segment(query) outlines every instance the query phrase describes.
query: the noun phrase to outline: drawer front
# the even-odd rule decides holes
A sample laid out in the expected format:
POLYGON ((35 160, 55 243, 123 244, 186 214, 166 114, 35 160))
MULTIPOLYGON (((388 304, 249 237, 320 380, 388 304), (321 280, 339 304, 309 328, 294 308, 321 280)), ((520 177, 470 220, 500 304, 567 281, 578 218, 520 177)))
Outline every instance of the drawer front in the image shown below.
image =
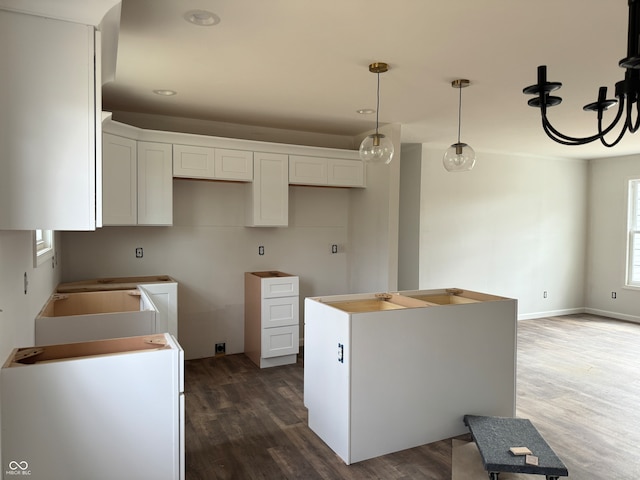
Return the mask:
POLYGON ((263 329, 284 326, 299 325, 299 300, 297 296, 295 297, 284 297, 265 299, 262 302, 262 309, 261 316, 263 329))
POLYGON ((291 276, 289 277, 280 277, 266 278, 262 279, 262 298, 270 298, 292 296, 297 296, 299 293, 299 280, 297 276, 291 276))
POLYGON ((297 354, 299 350, 299 328, 297 324, 296 326, 279 327, 263 329, 262 336, 262 357, 267 358, 293 354, 297 354))

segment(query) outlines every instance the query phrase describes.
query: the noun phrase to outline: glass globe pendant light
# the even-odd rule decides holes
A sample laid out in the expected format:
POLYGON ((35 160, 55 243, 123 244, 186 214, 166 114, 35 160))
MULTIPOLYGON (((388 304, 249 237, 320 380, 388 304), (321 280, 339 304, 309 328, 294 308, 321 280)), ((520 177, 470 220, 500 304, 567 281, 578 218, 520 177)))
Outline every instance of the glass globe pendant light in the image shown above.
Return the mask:
POLYGON ((377 74, 377 94, 376 117, 376 128, 375 133, 367 136, 362 142, 360 146, 359 153, 360 158, 364 161, 373 164, 389 164, 392 160, 394 152, 394 147, 391 139, 378 132, 379 122, 380 86, 380 74, 389 70, 388 64, 381 62, 377 62, 369 65, 369 71, 377 74))
POLYGON ((474 167, 476 160, 475 152, 468 144, 460 142, 461 108, 461 93, 462 89, 470 85, 470 81, 466 79, 457 79, 452 82, 452 87, 459 89, 458 131, 458 141, 450 146, 446 151, 443 157, 443 164, 445 169, 450 172, 466 171, 470 170, 474 167))

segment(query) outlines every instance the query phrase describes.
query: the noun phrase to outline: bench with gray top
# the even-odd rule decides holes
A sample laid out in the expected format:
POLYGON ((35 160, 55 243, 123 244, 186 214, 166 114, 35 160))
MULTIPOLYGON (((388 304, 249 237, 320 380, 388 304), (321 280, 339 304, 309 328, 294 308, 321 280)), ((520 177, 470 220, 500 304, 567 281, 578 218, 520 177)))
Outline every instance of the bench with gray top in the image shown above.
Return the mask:
POLYGON ((488 472, 490 480, 497 480, 499 473, 504 472, 545 475, 547 480, 558 480, 560 476, 568 476, 567 468, 528 419, 469 415, 464 415, 464 423, 469 429, 481 455, 485 470, 488 472), (513 447, 527 447, 533 456, 537 457, 537 465, 526 463, 526 456, 512 454, 510 450, 513 447))

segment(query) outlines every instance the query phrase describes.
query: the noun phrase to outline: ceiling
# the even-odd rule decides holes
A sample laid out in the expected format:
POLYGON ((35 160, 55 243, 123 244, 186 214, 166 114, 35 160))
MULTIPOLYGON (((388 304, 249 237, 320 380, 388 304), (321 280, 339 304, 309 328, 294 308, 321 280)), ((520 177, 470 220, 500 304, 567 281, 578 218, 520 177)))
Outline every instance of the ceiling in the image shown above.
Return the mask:
POLYGON ((562 81, 563 104, 548 111, 552 122, 563 133, 579 136, 594 134, 596 127, 595 113, 582 111, 582 106, 596 100, 599 85, 608 86, 611 94, 615 83, 624 77, 617 61, 626 56, 628 9, 626 0, 329 0, 123 0, 115 81, 103 87, 103 103, 106 110, 149 113, 263 127, 351 136, 356 136, 375 127, 375 115, 358 115, 357 109, 376 107, 376 76, 367 70, 373 61, 387 62, 391 69, 380 76, 381 88, 380 123, 400 123, 403 143, 429 143, 445 147, 457 140, 458 90, 451 87, 452 79, 469 78, 471 86, 462 90, 462 140, 480 151, 494 151, 571 158, 592 158, 640 153, 640 135, 627 135, 618 146, 608 150, 599 144, 575 147, 557 145, 542 133, 538 109, 528 108, 522 88, 536 82, 536 66, 547 64, 549 81, 562 81), (188 10, 209 10, 220 17, 220 24, 206 27, 189 24, 183 17, 188 10), (151 92, 155 89, 177 90, 177 96, 163 97, 151 92))

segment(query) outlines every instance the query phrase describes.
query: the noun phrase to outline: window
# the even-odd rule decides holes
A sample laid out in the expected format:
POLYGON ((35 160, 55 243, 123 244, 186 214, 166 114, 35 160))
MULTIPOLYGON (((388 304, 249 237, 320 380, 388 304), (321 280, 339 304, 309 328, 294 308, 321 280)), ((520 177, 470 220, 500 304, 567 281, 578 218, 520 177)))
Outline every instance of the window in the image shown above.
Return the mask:
POLYGON ((33 249, 34 267, 37 267, 49 259, 54 258, 54 232, 51 230, 39 230, 41 229, 33 231, 33 249))
POLYGON ((634 179, 629 181, 628 229, 628 251, 627 274, 627 286, 640 287, 640 179, 634 179))

